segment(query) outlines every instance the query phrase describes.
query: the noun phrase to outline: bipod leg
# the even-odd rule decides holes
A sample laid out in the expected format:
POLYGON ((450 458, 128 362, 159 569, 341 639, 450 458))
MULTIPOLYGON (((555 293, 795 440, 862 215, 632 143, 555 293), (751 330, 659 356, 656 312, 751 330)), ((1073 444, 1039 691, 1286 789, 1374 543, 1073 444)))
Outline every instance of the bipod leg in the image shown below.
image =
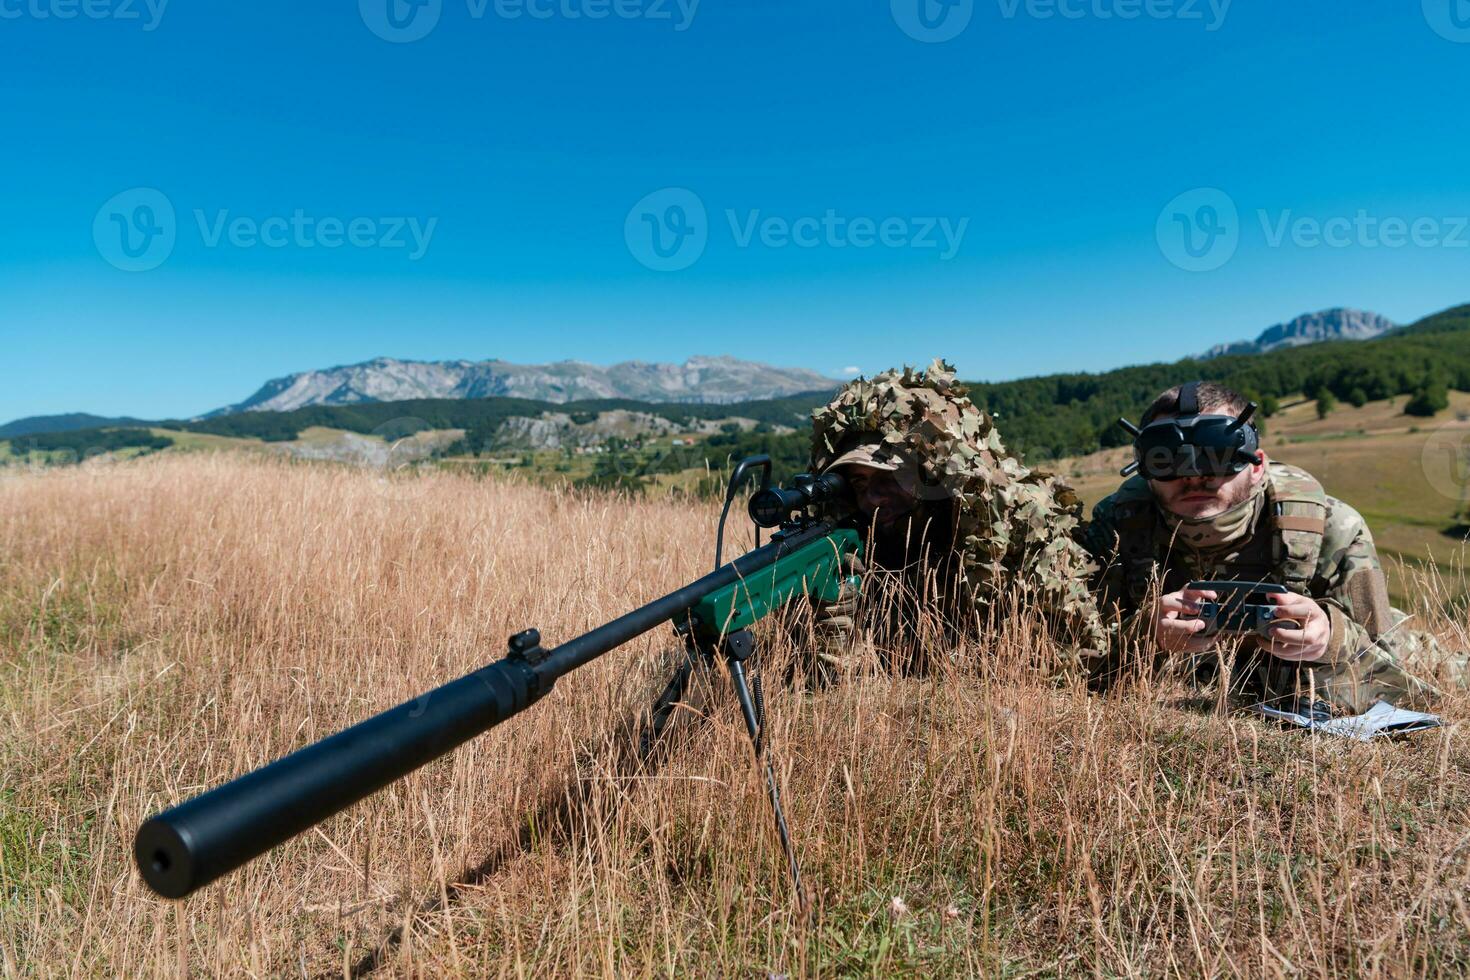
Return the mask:
POLYGON ((659 696, 654 702, 639 737, 639 758, 644 761, 650 759, 659 746, 660 741, 679 704, 683 702, 696 671, 707 663, 708 655, 691 646, 686 648, 685 657, 659 696))
POLYGON ((762 767, 767 784, 778 833, 786 858, 799 905, 804 907, 806 903, 798 862, 791 840, 773 767, 765 756, 765 722, 763 710, 758 712, 757 705, 753 702, 743 664, 754 652, 754 638, 748 630, 739 630, 725 636, 721 644, 758 765, 762 767))

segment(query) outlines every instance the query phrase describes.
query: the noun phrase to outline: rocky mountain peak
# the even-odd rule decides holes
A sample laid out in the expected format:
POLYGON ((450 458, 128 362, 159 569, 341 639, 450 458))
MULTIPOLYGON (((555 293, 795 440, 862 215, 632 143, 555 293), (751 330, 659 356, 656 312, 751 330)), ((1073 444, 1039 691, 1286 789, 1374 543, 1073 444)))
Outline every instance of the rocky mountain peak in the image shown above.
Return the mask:
POLYGON ((1278 349, 1336 340, 1365 340, 1380 336, 1397 328, 1397 324, 1385 317, 1368 311, 1340 307, 1299 316, 1292 320, 1267 328, 1256 339, 1216 345, 1199 357, 1210 358, 1230 354, 1262 353, 1278 349))
POLYGON ((381 356, 361 363, 303 372, 271 380, 246 400, 219 410, 211 415, 250 411, 288 411, 310 406, 437 398, 519 397, 557 403, 592 398, 623 398, 654 402, 724 403, 781 397, 810 391, 835 388, 840 382, 806 369, 777 367, 724 355, 691 357, 680 364, 628 361, 605 367, 571 359, 540 365, 521 365, 501 360, 413 361, 381 356))

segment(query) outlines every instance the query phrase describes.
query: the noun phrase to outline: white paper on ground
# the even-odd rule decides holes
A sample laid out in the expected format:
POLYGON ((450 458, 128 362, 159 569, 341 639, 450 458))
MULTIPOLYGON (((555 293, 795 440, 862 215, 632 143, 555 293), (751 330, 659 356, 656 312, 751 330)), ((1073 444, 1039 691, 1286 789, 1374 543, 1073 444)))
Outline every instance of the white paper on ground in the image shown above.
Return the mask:
POLYGON ((1398 735, 1421 731, 1440 726, 1442 722, 1439 716, 1397 708, 1378 700, 1368 711, 1360 715, 1340 717, 1325 721, 1316 721, 1304 715, 1259 704, 1253 708, 1265 717, 1319 732, 1366 741, 1378 736, 1398 735))

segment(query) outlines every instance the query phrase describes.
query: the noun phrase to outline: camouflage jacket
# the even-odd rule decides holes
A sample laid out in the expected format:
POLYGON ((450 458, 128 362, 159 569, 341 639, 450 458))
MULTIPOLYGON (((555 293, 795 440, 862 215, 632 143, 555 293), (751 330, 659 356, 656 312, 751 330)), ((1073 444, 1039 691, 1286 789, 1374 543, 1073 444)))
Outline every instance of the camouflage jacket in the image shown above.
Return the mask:
POLYGON ((1331 639, 1326 663, 1341 662, 1375 642, 1391 623, 1386 584, 1369 528, 1358 511, 1325 493, 1313 476, 1298 468, 1270 461, 1266 490, 1254 532, 1240 545, 1209 554, 1193 550, 1183 540, 1173 540, 1145 481, 1135 476, 1097 506, 1079 538, 1099 567, 1094 582, 1105 617, 1118 625, 1119 636, 1138 640, 1152 588, 1171 593, 1194 579, 1235 579, 1276 583, 1317 600, 1331 620, 1331 639))
POLYGON ((951 366, 937 359, 925 370, 888 371, 847 384, 828 405, 813 412, 812 466, 819 473, 854 445, 876 442, 902 466, 897 475, 920 500, 951 502, 956 516, 954 544, 958 559, 955 570, 960 604, 969 623, 984 623, 1016 600, 1045 617, 1054 636, 1068 649, 1106 646, 1106 633, 1089 590, 1091 564, 1072 534, 1080 524, 1081 503, 1061 478, 1027 467, 1005 447, 991 417, 972 403, 951 366))

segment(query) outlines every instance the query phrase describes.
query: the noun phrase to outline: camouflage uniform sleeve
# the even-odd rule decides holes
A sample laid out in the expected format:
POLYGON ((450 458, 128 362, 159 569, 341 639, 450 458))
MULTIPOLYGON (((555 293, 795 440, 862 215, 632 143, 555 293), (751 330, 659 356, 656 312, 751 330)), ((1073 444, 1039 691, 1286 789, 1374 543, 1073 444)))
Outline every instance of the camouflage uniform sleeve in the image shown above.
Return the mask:
POLYGON ((1352 507, 1329 496, 1325 531, 1312 595, 1328 614, 1332 628, 1327 661, 1335 663, 1348 659, 1372 644, 1387 628, 1390 615, 1386 584, 1370 530, 1361 515, 1352 507))
MULTIPOLYGON (((796 667, 808 684, 819 686, 855 669, 857 664, 855 650, 861 586, 856 587, 844 578, 838 599, 830 602, 814 597, 809 598, 811 616, 809 631, 798 619, 791 622, 793 646, 798 652, 796 667)), ((866 565, 857 555, 845 554, 843 558, 845 576, 865 577, 868 570, 866 565)))
POLYGON ((1127 635, 1138 612, 1127 599, 1127 575, 1119 549, 1119 535, 1114 507, 1118 495, 1112 494, 1097 503, 1092 510, 1092 518, 1082 529, 1078 539, 1094 564, 1092 575, 1092 590, 1097 597, 1098 608, 1106 620, 1118 625, 1114 632, 1121 638, 1127 635))
POLYGON ((1402 659, 1419 642, 1432 647, 1434 642, 1394 627, 1403 617, 1389 607, 1386 585, 1371 534, 1360 513, 1330 496, 1321 553, 1310 591, 1331 621, 1331 637, 1326 658, 1310 667, 1312 679, 1323 699, 1343 710, 1358 712, 1367 710, 1376 700, 1422 702, 1437 696, 1435 688, 1409 672, 1402 659))
POLYGON ((1094 687, 1106 687, 1109 681, 1119 673, 1122 654, 1130 645, 1136 646, 1141 625, 1137 611, 1128 605, 1125 571, 1119 554, 1119 542, 1114 510, 1116 495, 1110 495, 1094 506, 1091 519, 1078 530, 1077 539, 1090 558, 1092 568, 1091 585, 1100 617, 1108 633, 1108 642, 1085 662, 1094 687))
POLYGON ((1114 562, 1117 554, 1117 537, 1113 511, 1114 497, 1110 495, 1094 506, 1091 519, 1083 524, 1079 529, 1078 538, 1080 543, 1102 570, 1114 562))
POLYGON ((1119 541, 1114 512, 1115 496, 1111 495, 1094 506, 1091 519, 1080 529, 1079 541, 1093 563, 1092 587, 1102 614, 1112 620, 1118 620, 1124 613, 1126 591, 1124 573, 1119 552, 1119 541))

